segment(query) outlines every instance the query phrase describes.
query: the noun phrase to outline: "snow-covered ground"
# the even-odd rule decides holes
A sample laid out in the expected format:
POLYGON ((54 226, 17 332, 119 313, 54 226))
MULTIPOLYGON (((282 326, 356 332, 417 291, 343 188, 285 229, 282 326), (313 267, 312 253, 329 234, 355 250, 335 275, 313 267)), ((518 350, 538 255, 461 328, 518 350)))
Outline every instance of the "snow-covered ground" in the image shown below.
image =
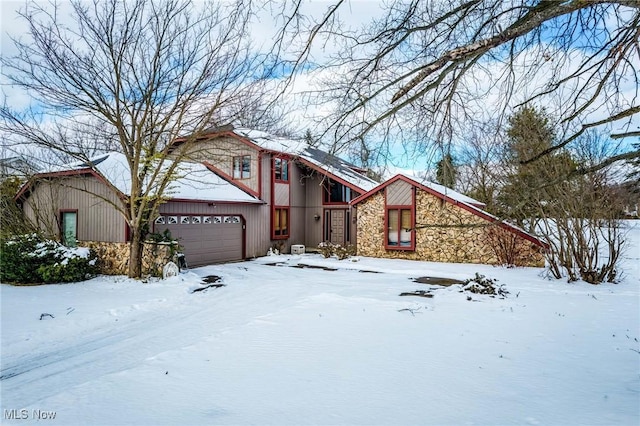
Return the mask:
POLYGON ((546 280, 537 268, 504 269, 481 265, 448 264, 362 258, 357 261, 325 259, 317 255, 264 257, 254 261, 198 268, 172 279, 143 284, 121 277, 100 277, 84 283, 30 287, 1 286, 1 404, 3 424, 191 424, 625 424, 640 424, 640 223, 631 223, 630 244, 624 262, 624 279, 618 284, 593 285, 546 280), (461 293, 459 285, 433 290, 434 298, 400 297, 399 293, 436 287, 412 282, 412 278, 427 276, 467 279, 477 272, 498 280, 510 293, 505 299, 461 293), (219 275, 226 286, 192 293, 208 275, 219 275), (338 270, 292 267, 299 264, 328 266, 338 270))

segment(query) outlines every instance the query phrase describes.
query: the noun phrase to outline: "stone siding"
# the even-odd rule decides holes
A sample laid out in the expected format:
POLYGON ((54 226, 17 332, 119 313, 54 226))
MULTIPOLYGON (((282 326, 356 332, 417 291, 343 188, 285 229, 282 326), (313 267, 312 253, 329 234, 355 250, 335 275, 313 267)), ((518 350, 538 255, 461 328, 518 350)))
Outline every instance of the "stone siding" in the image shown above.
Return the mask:
MULTIPOLYGON (((90 241, 80 241, 79 245, 93 249, 96 253, 98 257, 98 266, 101 273, 108 275, 125 275, 128 273, 130 249, 130 243, 121 243, 90 241)), ((162 276, 162 269, 167 262, 173 260, 173 251, 169 243, 156 243, 146 242, 143 248, 142 275, 162 276)))
POLYGON ((389 250, 385 248, 385 229, 384 225, 385 201, 382 190, 357 205, 357 251, 359 255, 366 256, 442 262, 497 264, 511 264, 521 266, 544 266, 544 258, 540 247, 512 232, 506 230, 470 212, 428 193, 418 189, 416 195, 416 230, 415 234, 416 242, 415 251, 389 250))

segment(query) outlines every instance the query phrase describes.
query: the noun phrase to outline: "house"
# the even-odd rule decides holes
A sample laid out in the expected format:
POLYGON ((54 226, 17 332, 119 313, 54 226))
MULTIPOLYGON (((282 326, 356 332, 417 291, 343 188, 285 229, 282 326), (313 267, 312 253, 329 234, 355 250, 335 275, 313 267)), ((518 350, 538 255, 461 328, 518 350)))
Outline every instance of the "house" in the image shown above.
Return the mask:
MULTIPOLYGON (((377 182, 366 177, 363 170, 331 154, 307 145, 304 141, 278 137, 254 130, 225 127, 204 132, 196 141, 187 145, 180 138, 174 142, 174 152, 188 148, 178 178, 165 194, 167 201, 160 206, 159 213, 151 225, 151 231, 158 234, 168 230, 179 242, 190 265, 195 266, 262 256, 274 245, 286 253, 294 243, 314 247, 326 240, 342 244, 354 244, 357 233, 349 202, 376 186, 377 182)), ((122 195, 128 194, 130 189, 128 165, 124 156, 117 153, 107 153, 84 163, 71 164, 50 172, 38 174, 22 187, 16 198, 22 205, 26 216, 42 230, 67 242, 100 247, 112 257, 125 258, 129 232, 123 216, 117 210, 122 195)))
POLYGON ((399 174, 352 201, 357 220, 357 251, 359 255, 368 256, 446 262, 501 264, 544 266, 543 252, 547 245, 534 236, 515 226, 501 220, 482 210, 483 204, 444 186, 399 174))
MULTIPOLYGON (((295 243, 314 248, 322 241, 356 245, 359 255, 452 262, 503 263, 523 265, 542 265, 545 244, 532 235, 483 211, 483 204, 443 186, 400 174, 381 184, 367 177, 365 171, 325 151, 308 145, 305 141, 279 137, 261 131, 227 126, 204 132, 188 144, 182 139, 175 140, 172 147, 174 156, 182 154, 177 178, 163 195, 167 197, 150 227, 150 232, 160 234, 167 232, 180 243, 190 265, 195 266, 262 256, 272 247, 287 253, 295 243)), ((129 234, 126 222, 117 208, 130 190, 128 162, 121 153, 106 153, 86 163, 75 163, 36 176, 23 186, 16 198, 20 202, 27 217, 42 230, 70 244, 78 243, 96 248, 112 267, 110 272, 120 273, 126 270, 129 234)))

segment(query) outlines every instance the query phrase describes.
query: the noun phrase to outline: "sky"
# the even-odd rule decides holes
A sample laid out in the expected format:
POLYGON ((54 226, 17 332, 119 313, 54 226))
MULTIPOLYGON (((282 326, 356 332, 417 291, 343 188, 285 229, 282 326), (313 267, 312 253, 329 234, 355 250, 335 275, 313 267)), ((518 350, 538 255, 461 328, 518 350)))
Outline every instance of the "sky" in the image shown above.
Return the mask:
MULTIPOLYGON (((300 94, 316 88, 323 77, 334 72, 316 69, 298 75, 289 88, 289 95, 284 98, 286 103, 291 106, 288 118, 302 135, 308 127, 316 132, 322 131, 314 123, 318 117, 324 117, 332 111, 333 105, 329 102, 319 105, 309 106, 304 103, 300 94)), ((254 46, 258 50, 266 51, 272 46, 277 30, 283 24, 283 17, 278 15, 281 5, 279 1, 254 8, 255 18, 250 27, 250 31, 254 46)), ((378 1, 358 0, 347 2, 340 8, 338 17, 342 23, 341 29, 363 27, 373 19, 385 17, 378 1)), ((16 10, 24 6, 25 2, 8 0, 0 3, 0 19, 1 47, 3 56, 11 55, 14 51, 10 37, 20 37, 26 34, 25 24, 16 17, 16 10)), ((424 151, 417 153, 412 151, 406 152, 400 144, 390 146, 392 166, 413 169, 424 169, 432 166, 436 159, 437 153, 424 151)), ((309 21, 301 23, 307 25, 314 20, 320 20, 334 2, 326 0, 314 0, 303 3, 301 13, 309 17, 309 21)), ((0 82, 4 99, 14 108, 29 105, 29 98, 24 93, 9 86, 5 77, 0 75, 0 82)), ((337 47, 331 42, 314 44, 311 51, 310 60, 313 64, 322 65, 328 61, 331 56, 337 53, 337 47)), ((533 86, 541 87, 549 76, 543 71, 527 81, 521 89, 523 94, 533 86)), ((483 101, 486 105, 498 104, 500 100, 498 93, 490 91, 483 101)), ((637 90, 635 82, 627 80, 622 90, 631 93, 637 90)), ((285 47, 295 52, 296 40, 285 47)), ((486 74, 490 76, 494 69, 487 67, 486 74)), ((568 66, 575 66, 579 61, 571 61, 568 66)), ((479 110, 480 115, 491 109, 479 110)), ((69 3, 62 2, 63 9, 69 3)), ((595 112, 591 117, 597 117, 599 113, 595 112)), ((479 87, 480 90, 489 90, 485 87, 479 87)), ((304 41, 299 38, 297 42, 304 41)))

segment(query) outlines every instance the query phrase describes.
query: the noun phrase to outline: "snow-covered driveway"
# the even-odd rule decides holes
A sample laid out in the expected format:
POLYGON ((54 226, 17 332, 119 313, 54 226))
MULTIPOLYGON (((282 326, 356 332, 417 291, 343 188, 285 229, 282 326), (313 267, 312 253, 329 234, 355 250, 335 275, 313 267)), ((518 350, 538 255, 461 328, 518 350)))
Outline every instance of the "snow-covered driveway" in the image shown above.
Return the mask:
POLYGON ((544 280, 539 269, 512 269, 362 258, 358 262, 326 260, 316 255, 268 257, 248 262, 198 268, 171 281, 142 284, 119 277, 101 277, 85 283, 31 287, 1 286, 2 330, 1 400, 3 423, 34 422, 39 410, 56 413, 50 424, 534 424, 638 424, 640 417, 640 296, 637 266, 631 261, 622 284, 595 286, 544 280), (511 292, 506 299, 460 293, 457 286, 434 290, 434 298, 400 297, 399 292, 431 288, 410 280, 421 275, 465 279, 477 272, 498 280, 511 292), (202 276, 219 275, 227 286, 191 294, 202 276), (338 271, 292 267, 298 264, 333 266, 338 271))

